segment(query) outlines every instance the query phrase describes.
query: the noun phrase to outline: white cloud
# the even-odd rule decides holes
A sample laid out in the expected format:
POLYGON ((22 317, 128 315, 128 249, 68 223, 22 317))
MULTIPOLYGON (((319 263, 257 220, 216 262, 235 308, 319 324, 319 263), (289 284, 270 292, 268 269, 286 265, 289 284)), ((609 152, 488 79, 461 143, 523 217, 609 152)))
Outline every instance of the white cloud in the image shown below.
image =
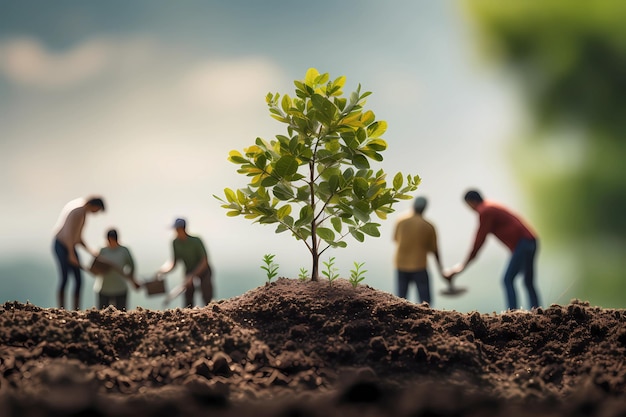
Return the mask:
POLYGON ((95 79, 113 69, 122 70, 141 61, 153 51, 153 44, 150 40, 138 37, 134 39, 127 40, 99 37, 88 40, 70 49, 59 51, 54 51, 49 49, 35 38, 12 38, 0 43, 0 73, 9 80, 17 84, 33 88, 52 89, 61 89, 81 84, 95 79))
POLYGON ((255 105, 262 100, 271 88, 280 85, 282 78, 282 71, 270 61, 262 57, 244 57, 239 59, 227 61, 221 60, 208 60, 193 67, 184 75, 180 84, 181 92, 190 104, 206 108, 218 107, 230 110, 255 105))

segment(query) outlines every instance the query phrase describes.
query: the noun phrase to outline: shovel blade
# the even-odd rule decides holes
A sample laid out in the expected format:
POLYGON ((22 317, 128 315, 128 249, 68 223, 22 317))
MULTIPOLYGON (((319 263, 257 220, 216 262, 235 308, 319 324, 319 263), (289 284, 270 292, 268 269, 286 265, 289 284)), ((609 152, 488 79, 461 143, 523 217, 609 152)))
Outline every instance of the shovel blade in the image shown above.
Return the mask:
POLYGON ((455 287, 451 286, 446 289, 441 290, 440 293, 441 295, 450 297, 459 296, 467 292, 467 288, 461 287, 455 287))

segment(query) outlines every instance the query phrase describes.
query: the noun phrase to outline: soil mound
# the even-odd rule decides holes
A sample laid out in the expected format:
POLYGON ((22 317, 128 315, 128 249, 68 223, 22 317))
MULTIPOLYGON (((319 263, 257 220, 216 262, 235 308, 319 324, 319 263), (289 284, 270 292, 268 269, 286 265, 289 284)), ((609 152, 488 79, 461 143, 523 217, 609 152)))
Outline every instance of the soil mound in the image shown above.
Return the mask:
POLYGON ((157 311, 138 309, 126 312, 110 308, 104 310, 68 311, 12 302, 0 306, 0 415, 194 416, 198 415, 283 416, 379 415, 420 416, 624 415, 626 411, 626 310, 596 308, 575 300, 566 306, 553 305, 549 308, 489 315, 435 310, 366 286, 353 287, 346 280, 311 282, 281 279, 234 298, 215 302, 204 308, 157 311))

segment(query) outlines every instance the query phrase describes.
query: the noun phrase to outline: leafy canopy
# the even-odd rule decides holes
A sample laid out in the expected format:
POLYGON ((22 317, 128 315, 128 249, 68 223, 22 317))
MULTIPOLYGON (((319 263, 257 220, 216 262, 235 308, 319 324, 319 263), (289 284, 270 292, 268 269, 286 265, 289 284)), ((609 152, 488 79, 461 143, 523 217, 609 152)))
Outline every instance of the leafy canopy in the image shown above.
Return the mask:
POLYGON ((387 147, 387 143, 382 137, 388 127, 386 121, 377 121, 373 112, 363 109, 370 92, 361 93, 361 85, 347 97, 342 96, 346 78, 342 76, 331 81, 328 73, 321 74, 313 67, 307 71, 304 81, 295 81, 295 96, 268 93, 266 100, 270 114, 273 118, 286 125, 286 134, 278 134, 271 142, 258 137, 254 144, 242 151, 232 150, 228 159, 239 166, 238 172, 251 178, 248 186, 237 190, 225 188, 223 199, 218 197, 229 216, 241 216, 262 224, 277 224, 276 233, 288 232, 306 245, 313 258, 312 280, 317 280, 319 256, 330 247, 345 247, 347 235, 362 243, 366 235, 378 238, 380 224, 372 220, 373 213, 378 219, 386 219, 394 203, 411 197, 408 193, 418 188, 420 177, 396 173, 389 188, 383 169, 373 171, 370 163, 383 161, 382 153, 387 147))

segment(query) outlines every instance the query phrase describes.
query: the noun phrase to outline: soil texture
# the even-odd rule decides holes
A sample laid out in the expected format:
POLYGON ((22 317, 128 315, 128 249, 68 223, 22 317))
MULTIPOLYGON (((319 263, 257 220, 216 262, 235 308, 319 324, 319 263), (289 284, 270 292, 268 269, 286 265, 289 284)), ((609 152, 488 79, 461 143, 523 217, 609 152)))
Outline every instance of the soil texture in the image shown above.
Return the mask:
POLYGON ((0 306, 0 416, 12 416, 350 416, 626 416, 626 310, 596 308, 575 299, 566 306, 554 305, 536 310, 488 314, 435 310, 362 285, 355 288, 346 280, 307 282, 283 278, 234 298, 214 302, 203 308, 156 311, 138 308, 127 312, 109 308, 104 310, 68 311, 12 302, 0 306))

